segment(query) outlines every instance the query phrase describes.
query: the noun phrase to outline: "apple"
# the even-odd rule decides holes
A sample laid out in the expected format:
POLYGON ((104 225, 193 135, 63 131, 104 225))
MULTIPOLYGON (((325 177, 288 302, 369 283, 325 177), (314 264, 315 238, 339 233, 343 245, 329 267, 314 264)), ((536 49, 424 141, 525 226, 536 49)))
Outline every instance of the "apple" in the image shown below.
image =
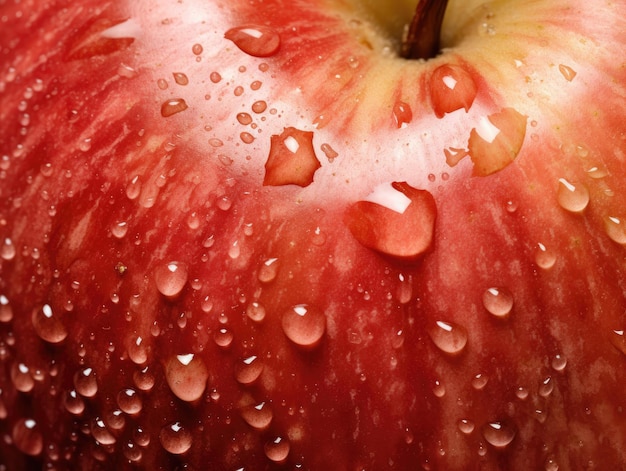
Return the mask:
POLYGON ((422 2, 365 0, 148 2, 1 0, 0 13, 0 469, 417 470, 610 470, 626 466, 626 126, 626 4, 622 1, 547 0, 422 2))

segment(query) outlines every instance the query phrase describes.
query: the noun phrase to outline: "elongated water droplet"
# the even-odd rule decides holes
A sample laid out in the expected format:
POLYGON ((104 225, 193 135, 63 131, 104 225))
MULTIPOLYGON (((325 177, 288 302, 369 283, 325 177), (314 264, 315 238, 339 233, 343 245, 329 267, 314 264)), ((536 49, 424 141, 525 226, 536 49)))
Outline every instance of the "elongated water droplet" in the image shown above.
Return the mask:
POLYGON ((162 104, 161 109, 161 115, 164 117, 169 117, 185 110, 189 107, 188 106, 184 99, 180 98, 174 98, 166 101, 162 104))
POLYGON ((14 425, 12 431, 12 439, 15 446, 23 453, 32 456, 39 456, 43 450, 43 436, 36 421, 32 419, 19 419, 14 425))
POLYGON ((259 281, 264 283, 268 283, 274 280, 277 274, 278 268, 277 258, 270 258, 263 263, 259 271, 258 277, 259 281))
POLYGON ((178 72, 174 72, 173 75, 175 81, 178 85, 185 86, 189 83, 189 80, 186 74, 178 72))
POLYGON ((188 271, 185 263, 173 261, 156 266, 154 273, 154 278, 157 288, 161 294, 167 297, 175 297, 181 292, 188 280, 188 271))
POLYGON ((174 394, 183 401, 192 402, 200 398, 203 394, 206 387, 208 376, 208 370, 202 359, 192 354, 185 355, 177 355, 169 359, 165 365, 165 374, 168 385, 174 394))
POLYGON ((255 382, 260 376, 264 368, 263 363, 259 360, 257 356, 250 356, 241 361, 236 367, 235 376, 238 382, 245 385, 249 385, 255 382))
POLYGON ((230 29, 225 34, 225 38, 233 41, 238 48, 249 55, 256 57, 266 57, 274 55, 278 50, 280 46, 280 36, 274 29, 266 26, 258 25, 245 25, 230 29))
POLYGON ((267 429, 269 426, 273 418, 273 413, 269 404, 263 402, 256 405, 252 405, 245 407, 241 410, 241 417, 252 427, 259 430, 267 429))
POLYGON ((535 261, 539 267, 545 270, 551 269, 554 265, 556 261, 556 255, 543 244, 538 242, 537 247, 535 254, 535 261))
POLYGON ((559 65, 558 67, 560 72, 566 80, 570 82, 574 79, 577 74, 575 70, 566 65, 560 64, 559 65))
POLYGON ((58 314, 55 314, 49 304, 46 304, 40 308, 34 309, 32 313, 32 324, 39 337, 45 341, 54 344, 62 342, 67 337, 68 333, 65 327, 61 321, 58 314))
POLYGON ((590 198, 588 190, 582 183, 574 184, 563 178, 562 177, 559 181, 557 196, 559 204, 565 210, 575 213, 581 213, 588 205, 590 198))
POLYGON ((301 304, 292 307, 285 312, 282 317, 282 327, 284 332, 289 339, 296 344, 303 347, 313 347, 317 345, 324 335, 326 328, 326 318, 323 312, 312 306, 301 304))
POLYGON ((10 303, 7 297, 3 295, 0 295, 0 322, 10 322, 13 317, 13 311, 10 303))
POLYGON ((267 458, 274 462, 279 463, 283 463, 287 458, 289 454, 290 450, 290 445, 289 441, 285 438, 277 437, 272 440, 266 443, 264 448, 267 458))
POLYGON ((538 391, 539 395, 545 398, 551 395, 553 391, 554 387, 554 382, 551 377, 547 376, 542 382, 539 386, 538 391))
POLYGON ((166 451, 172 454, 178 455, 187 452, 191 447, 193 439, 190 431, 188 431, 180 422, 176 422, 167 425, 162 428, 159 435, 159 439, 161 444, 166 451))
POLYGON ((469 72, 460 66, 447 64, 439 67, 433 71, 429 81, 431 101, 435 114, 438 118, 442 118, 446 114, 461 109, 468 111, 472 105, 477 94, 477 86, 469 72))
POLYGON ((291 184, 306 187, 313 182, 315 172, 322 166, 315 154, 312 142, 313 132, 304 131, 291 127, 286 127, 280 135, 272 135, 270 139, 270 148, 269 155, 265 164, 265 174, 263 185, 270 186, 279 186, 291 184))
POLYGON ((437 347, 444 352, 450 354, 455 355, 461 353, 464 349, 468 340, 468 333, 464 326, 451 322, 437 321, 428 330, 429 336, 437 347))
POLYGON ((513 296, 509 290, 505 288, 492 287, 486 290, 483 294, 483 305, 488 312, 493 315, 500 318, 507 317, 511 312, 514 303, 513 296))
POLYGON ((496 448, 503 448, 509 445, 515 437, 516 433, 515 429, 509 424, 502 422, 492 422, 484 425, 482 429, 482 434, 486 441, 496 448))

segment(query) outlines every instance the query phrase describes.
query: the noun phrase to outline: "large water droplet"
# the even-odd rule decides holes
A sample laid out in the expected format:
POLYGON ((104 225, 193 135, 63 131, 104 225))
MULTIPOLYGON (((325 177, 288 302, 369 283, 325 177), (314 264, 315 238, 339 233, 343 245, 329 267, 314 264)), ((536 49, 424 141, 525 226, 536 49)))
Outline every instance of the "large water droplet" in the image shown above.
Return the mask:
POLYGON ((50 305, 46 304, 39 308, 34 309, 32 313, 32 323, 35 330, 41 339, 54 344, 62 342, 67 337, 68 333, 65 327, 61 321, 58 315, 54 313, 50 305))
POLYGON ((95 371, 91 368, 87 367, 81 370, 76 372, 74 376, 74 385, 76 390, 81 396, 90 398, 95 396, 98 390, 98 385, 95 371))
POLYGON ((175 297, 181 292, 188 280, 188 273, 187 264, 180 262, 172 261, 167 263, 158 265, 154 271, 154 279, 158 290, 166 297, 175 297))
POLYGON ((188 106, 184 99, 180 98, 174 98, 166 101, 162 104, 161 109, 161 115, 164 117, 169 117, 173 115, 181 112, 187 109, 188 106))
POLYGON ((245 25, 229 29, 225 34, 225 38, 233 41, 238 48, 249 55, 257 57, 267 57, 275 54, 278 50, 280 46, 280 36, 275 30, 269 27, 260 25, 245 25))
POLYGON ((176 422, 167 425, 162 428, 159 435, 159 439, 164 449, 169 453, 177 455, 185 453, 191 448, 192 442, 192 437, 191 432, 186 429, 180 422, 176 422))
POLYGON ((503 448, 509 445, 515 437, 516 433, 515 429, 511 425, 501 422, 492 422, 484 425, 482 429, 482 434, 486 441, 496 448, 503 448))
POLYGON ((436 346, 441 350, 446 353, 454 355, 461 353, 464 349, 468 340, 468 334, 466 328, 458 324, 450 322, 436 321, 428 330, 429 335, 436 346))
POLYGON ((557 197, 560 206, 566 210, 575 213, 581 213, 588 205, 590 198, 588 190, 582 183, 577 184, 573 184, 562 177, 559 182, 557 197))
POLYGON ((323 312, 312 306, 301 304, 292 307, 285 312, 282 317, 282 327, 284 332, 291 341, 300 346, 307 347, 314 347, 319 343, 325 333, 326 325, 326 318, 323 312))
POLYGON ((290 445, 289 441, 285 438, 277 437, 272 440, 266 443, 264 448, 267 458, 274 462, 279 463, 284 462, 287 458, 289 454, 290 450, 290 445))
POLYGON ((501 288, 493 287, 486 290, 483 294, 483 304, 486 310, 491 314, 497 317, 502 318, 508 316, 512 309, 514 302, 512 293, 507 288, 501 288))
POLYGON ((306 187, 313 182, 315 172, 322 166, 316 156, 312 143, 313 132, 304 131, 291 127, 286 127, 280 135, 272 135, 270 139, 270 151, 265 166, 265 174, 263 185, 272 186, 279 186, 291 184, 306 187))
POLYGON ((167 382, 171 390, 176 396, 184 401, 190 402, 198 400, 204 392, 206 387, 208 376, 208 369, 202 360, 193 354, 186 354, 184 355, 177 355, 169 359, 165 365, 165 374, 167 382))
POLYGON ((22 452, 31 456, 36 456, 40 455, 43 449, 43 437, 38 425, 34 419, 19 419, 14 425, 12 431, 12 437, 14 445, 22 452))
POLYGON ((241 410, 241 416, 250 426, 256 429, 263 430, 269 426, 273 418, 273 413, 269 405, 265 402, 261 402, 260 404, 247 406, 241 410))

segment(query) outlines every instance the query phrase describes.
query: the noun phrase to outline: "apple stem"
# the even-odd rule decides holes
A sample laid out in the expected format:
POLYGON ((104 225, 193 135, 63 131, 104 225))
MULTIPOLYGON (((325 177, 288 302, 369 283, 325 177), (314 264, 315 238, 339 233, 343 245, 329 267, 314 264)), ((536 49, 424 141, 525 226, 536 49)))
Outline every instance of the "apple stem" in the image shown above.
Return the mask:
POLYGON ((401 52, 402 57, 409 59, 426 59, 434 57, 440 52, 440 38, 441 28, 448 0, 419 0, 415 14, 409 28, 408 34, 403 41, 401 52))

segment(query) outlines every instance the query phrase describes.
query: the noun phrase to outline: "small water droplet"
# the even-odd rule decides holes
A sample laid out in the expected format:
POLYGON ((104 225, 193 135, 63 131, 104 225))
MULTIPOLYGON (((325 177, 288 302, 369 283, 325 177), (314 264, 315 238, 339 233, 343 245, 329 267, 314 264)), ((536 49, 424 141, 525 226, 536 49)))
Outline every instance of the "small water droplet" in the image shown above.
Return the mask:
POLYGON ((256 57, 266 57, 274 55, 278 50, 280 46, 280 36, 275 30, 269 27, 260 25, 246 25, 244 26, 236 27, 228 30, 225 34, 225 38, 233 41, 238 48, 249 55, 256 57))
POLYGON ((81 396, 85 397, 90 398, 95 396, 98 390, 98 385, 95 371, 92 368, 86 367, 75 373, 74 378, 74 385, 76 390, 81 396))
POLYGON ((433 392, 436 397, 440 398, 444 397, 446 393, 446 389, 444 385, 438 380, 436 380, 434 385, 433 388, 433 392))
POLYGON ((612 330, 609 334, 610 341, 615 348, 622 353, 626 355, 626 330, 612 330))
POLYGON ((166 101, 162 104, 161 109, 161 115, 164 117, 169 117, 173 115, 181 112, 187 109, 188 106, 184 99, 180 98, 174 98, 166 101))
POLYGON ((130 388, 126 388, 119 392, 117 396, 117 403, 121 410, 126 413, 132 415, 138 414, 142 409, 142 400, 138 393, 134 389, 130 388))
POLYGON ((499 287, 493 287, 486 290, 483 294, 483 304, 486 310, 491 314, 497 317, 502 318, 507 317, 510 313, 513 307, 514 303, 513 295, 508 289, 499 287))
POLYGON ((13 259, 16 254, 16 249, 11 239, 9 238, 5 238, 1 247, 0 248, 0 257, 3 259, 8 261, 13 259))
POLYGON ((58 314, 54 313, 52 308, 47 303, 40 308, 34 309, 32 313, 32 323, 35 330, 41 339, 47 342, 54 344, 62 342, 67 337, 68 333, 64 325, 61 321, 58 314))
POLYGON ((192 46, 192 51, 194 55, 200 55, 203 51, 203 47, 201 44, 197 43, 192 46))
POLYGON ((573 184, 562 177, 559 182, 557 197, 560 206, 566 210, 575 213, 581 213, 588 205, 590 198, 589 192, 585 185, 581 184, 573 184))
POLYGON ((546 457, 545 466, 544 464, 545 471, 558 471, 559 467, 558 463, 554 457, 548 457, 547 459, 546 457))
POLYGON ((8 299, 5 295, 0 295, 0 322, 10 322, 13 318, 13 312, 12 307, 8 299))
POLYGON ((621 245, 626 245, 626 220, 614 216, 604 217, 605 230, 610 239, 617 243, 621 245))
POLYGON ((482 429, 482 435, 488 443, 497 448, 503 448, 509 445, 515 437, 516 433, 515 429, 511 426, 502 422, 491 422, 484 425, 482 429))
POLYGON ((267 104, 264 100, 261 100, 254 102, 251 107, 252 111, 257 114, 263 113, 266 109, 267 108, 267 104))
POLYGON ((553 267, 556 261, 556 255, 543 244, 538 242, 537 247, 535 254, 535 261, 539 267, 545 270, 548 270, 553 267))
POLYGON ((477 390, 482 390, 486 386, 488 382, 488 378, 486 375, 482 374, 476 374, 472 380, 472 387, 477 390))
POLYGON ((256 322, 261 322, 264 320, 266 313, 264 306, 257 302, 251 302, 246 309, 246 315, 252 320, 256 322))
POLYGON ((165 90, 168 88, 168 84, 166 80, 162 78, 159 78, 157 81, 157 85, 159 89, 164 90, 165 90))
POLYGON ((184 86, 188 85, 189 81, 189 80, 186 74, 178 72, 174 72, 173 75, 175 82, 179 85, 184 86))
POLYGON ((154 271, 154 278, 158 291, 165 296, 169 298, 175 297, 180 294, 187 282, 188 278, 188 270, 185 263, 175 261, 171 261, 157 266, 154 271))
POLYGON ((268 283, 272 281, 276 278, 278 267, 277 258, 270 258, 262 264, 258 274, 258 279, 263 283, 268 283))
POLYGON ((12 430, 12 439, 15 446, 23 453, 32 456, 39 456, 43 450, 43 436, 36 421, 32 419, 26 419, 22 418, 15 423, 12 430))
POLYGON ((144 367, 144 368, 133 373, 133 379, 135 386, 139 389, 143 391, 150 391, 153 387, 155 383, 155 377, 152 371, 149 367, 144 367))
POLYGON ((252 118, 250 114, 243 112, 237 114, 237 120, 240 124, 244 125, 248 125, 252 122, 252 118))
POLYGON ((35 382, 29 367, 23 363, 14 363, 11 368, 11 379, 14 386, 16 390, 26 393, 31 391, 35 384, 35 382))
POLYGON ((215 83, 219 83, 222 79, 221 75, 217 72, 211 72, 209 77, 210 77, 211 82, 215 83))
POLYGON ((286 127, 280 135, 272 135, 270 139, 270 151, 265 166, 265 174, 263 185, 278 186, 291 184, 305 187, 312 184, 316 171, 322 166, 317 158, 312 144, 313 132, 304 131, 291 127, 286 127))
POLYGON ((67 411, 74 415, 78 415, 82 414, 85 408, 85 403, 81 396, 74 390, 70 390, 66 395, 64 399, 64 404, 67 411))
POLYGON ((571 82, 575 77, 577 74, 575 70, 570 67, 563 64, 559 64, 558 69, 559 67, 559 71, 567 81, 571 82))
POLYGON ((127 185, 126 190, 126 196, 131 200, 136 199, 140 194, 142 185, 140 179, 138 175, 135 175, 127 185))
POLYGON ((563 371, 565 368, 567 364, 567 359, 562 355, 558 354, 553 357, 551 364, 552 368, 556 371, 563 371))
POLYGON ((131 441, 127 441, 124 445, 123 449, 123 453, 126 459, 130 462, 136 464, 140 463, 143 457, 143 453, 138 445, 131 441))
POLYGON ((468 340, 468 334, 466 328, 458 324, 450 322, 436 321, 428 330, 428 334, 436 346, 441 350, 446 353, 454 355, 461 353, 464 349, 468 340))
POLYGON ((516 395, 520 400, 524 400, 528 397, 529 393, 527 389, 521 386, 519 387, 518 387, 515 393, 516 395))
POLYGON ((180 422, 174 422, 163 427, 160 432, 159 437, 160 443, 167 452, 177 455, 183 454, 188 451, 191 447, 193 439, 191 432, 186 429, 180 422))
POLYGON ((168 385, 174 394, 183 401, 190 402, 198 400, 204 392, 206 387, 208 376, 208 370, 202 359, 193 354, 187 354, 183 355, 177 355, 169 359, 165 365, 165 374, 168 385))
POLYGON ((147 361, 148 355, 148 348, 144 339, 140 335, 131 342, 128 348, 128 355, 132 362, 138 365, 143 365, 147 361))
POLYGON ((255 355, 246 358, 236 365, 235 376, 238 382, 245 385, 249 385, 255 382, 260 376, 264 368, 263 364, 258 357, 255 355))
POLYGON ((548 376, 548 377, 543 380, 538 389, 538 392, 540 396, 545 397, 543 398, 550 396, 553 391, 554 387, 554 383, 551 377, 548 376))
POLYGON ((269 405, 269 404, 262 402, 256 405, 252 405, 245 407, 241 410, 241 417, 252 427, 259 430, 263 430, 268 428, 273 418, 273 413, 269 405))
POLYGON ((282 317, 282 328, 287 337, 294 343, 303 347, 314 347, 319 343, 324 335, 326 328, 326 318, 323 312, 316 308, 309 305, 301 304, 292 307, 285 312, 282 317))
POLYGON ((458 422, 458 427, 461 432, 465 434, 470 434, 474 431, 475 427, 474 422, 468 419, 460 419, 458 422))
POLYGON ((241 134, 240 132, 240 137, 241 141, 245 143, 245 144, 249 144, 253 143, 255 139, 253 135, 251 133, 247 132, 242 132, 241 134))
POLYGON ((287 458, 289 454, 290 450, 290 444, 288 440, 281 437, 277 437, 272 440, 266 443, 264 449, 267 458, 274 462, 279 463, 283 463, 287 458))
POLYGON ((411 108, 409 104, 401 101, 399 101, 394 104, 393 111, 393 117, 396 124, 397 128, 402 128, 407 126, 411 122, 413 117, 411 108))
POLYGON ((469 72, 464 68, 457 65, 445 64, 435 69, 432 74, 429 81, 431 101, 435 114, 438 118, 442 118, 446 114, 462 109, 468 112, 472 105, 477 94, 477 86, 469 72))
POLYGON ((233 340, 233 335, 231 331, 224 327, 216 331, 214 335, 214 340, 216 344, 220 347, 224 348, 228 348, 231 344, 233 340))

